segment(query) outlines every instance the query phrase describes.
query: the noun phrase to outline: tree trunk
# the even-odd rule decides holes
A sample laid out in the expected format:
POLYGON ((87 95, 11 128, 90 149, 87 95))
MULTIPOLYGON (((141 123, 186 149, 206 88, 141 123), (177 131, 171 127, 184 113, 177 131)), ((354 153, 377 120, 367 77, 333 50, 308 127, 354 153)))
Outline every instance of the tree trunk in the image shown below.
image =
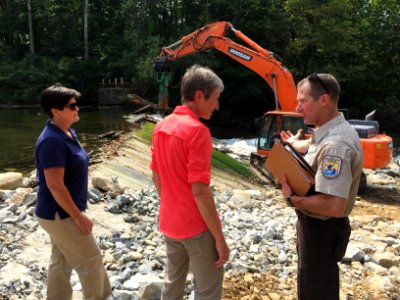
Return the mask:
POLYGON ((89 50, 88 31, 88 0, 84 0, 84 49, 84 57, 86 61, 88 60, 89 56, 89 50))
POLYGON ((35 53, 34 36, 33 32, 32 15, 31 4, 31 0, 27 0, 27 4, 28 22, 29 29, 30 45, 30 51, 32 54, 36 54, 35 53))

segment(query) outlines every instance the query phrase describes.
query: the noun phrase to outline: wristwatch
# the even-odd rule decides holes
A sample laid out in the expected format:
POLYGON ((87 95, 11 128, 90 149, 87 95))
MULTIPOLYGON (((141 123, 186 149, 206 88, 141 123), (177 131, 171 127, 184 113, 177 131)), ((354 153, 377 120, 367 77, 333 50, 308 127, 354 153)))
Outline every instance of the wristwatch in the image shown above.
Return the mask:
POLYGON ((292 194, 287 197, 286 198, 287 205, 291 207, 295 207, 292 202, 291 199, 294 195, 295 194, 292 194))

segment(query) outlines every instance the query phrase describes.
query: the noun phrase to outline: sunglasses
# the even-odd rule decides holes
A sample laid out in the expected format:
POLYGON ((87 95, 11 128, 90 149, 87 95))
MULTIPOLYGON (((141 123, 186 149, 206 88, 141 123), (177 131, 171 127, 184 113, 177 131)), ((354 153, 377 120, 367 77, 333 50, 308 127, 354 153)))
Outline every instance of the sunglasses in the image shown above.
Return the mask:
POLYGON ((72 111, 75 111, 76 110, 78 106, 76 102, 75 103, 71 103, 64 106, 64 108, 68 108, 72 111))
POLYGON ((329 94, 329 90, 325 84, 322 80, 317 74, 317 73, 314 72, 314 73, 309 76, 309 80, 314 82, 318 82, 323 88, 326 94, 329 94))

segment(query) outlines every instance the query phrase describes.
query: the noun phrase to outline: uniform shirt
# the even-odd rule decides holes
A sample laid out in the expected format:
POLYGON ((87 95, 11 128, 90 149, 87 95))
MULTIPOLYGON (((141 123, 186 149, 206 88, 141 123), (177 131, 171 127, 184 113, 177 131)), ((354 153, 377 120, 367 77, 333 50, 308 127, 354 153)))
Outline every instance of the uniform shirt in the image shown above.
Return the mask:
POLYGON ((194 236, 208 229, 199 211, 191 189, 191 184, 198 182, 210 185, 211 158, 212 156, 212 144, 211 135, 208 128, 200 122, 197 116, 188 108, 184 106, 177 106, 172 114, 157 124, 153 133, 153 141, 151 149, 152 154, 151 169, 159 174, 161 178, 161 197, 159 213, 159 225, 160 231, 168 237, 180 239, 194 236))
POLYGON ((46 168, 60 167, 65 169, 64 178, 64 183, 71 195, 74 202, 81 211, 85 210, 87 206, 88 172, 88 165, 89 157, 78 141, 76 134, 72 129, 69 129, 74 138, 71 138, 55 125, 48 121, 44 129, 37 140, 36 147, 35 156, 37 172, 36 178, 38 183, 38 192, 37 203, 35 212, 37 216, 44 219, 54 220, 56 211, 62 220, 69 216, 58 204, 51 193, 46 183, 44 172, 46 168))
MULTIPOLYGON (((363 155, 358 135, 356 131, 345 119, 342 113, 314 131, 313 135, 311 139, 310 146, 305 158, 316 171, 315 182, 315 191, 347 199, 346 208, 343 217, 348 216, 354 205, 357 193, 363 166, 363 155)), ((305 211, 303 212, 309 215, 321 219, 328 219, 329 217, 314 215, 305 211)))

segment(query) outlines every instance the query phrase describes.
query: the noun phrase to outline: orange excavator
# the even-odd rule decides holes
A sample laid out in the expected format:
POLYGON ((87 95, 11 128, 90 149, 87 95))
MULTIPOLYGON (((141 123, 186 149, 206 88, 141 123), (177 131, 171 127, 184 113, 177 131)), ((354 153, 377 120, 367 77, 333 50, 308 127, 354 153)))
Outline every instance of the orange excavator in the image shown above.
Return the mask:
MULTIPOLYGON (((255 72, 264 79, 273 91, 275 100, 275 110, 266 112, 258 121, 257 152, 251 154, 250 163, 253 170, 263 178, 272 179, 265 168, 265 161, 271 149, 281 130, 289 130, 296 133, 301 127, 307 139, 312 129, 305 126, 302 116, 295 112, 297 91, 292 75, 281 63, 273 53, 263 48, 234 27, 228 22, 221 21, 206 25, 169 46, 163 48, 154 65, 158 78, 170 78, 168 75, 171 69, 170 63, 185 56, 198 52, 214 48, 240 63, 249 69, 255 72), (251 48, 246 47, 235 42, 226 36, 230 31, 234 33, 236 37, 248 44, 251 48)), ((391 138, 385 134, 379 134, 379 125, 377 121, 369 120, 349 120, 359 134, 364 154, 364 168, 382 168, 388 165, 392 158, 393 143, 391 138)), ((164 106, 168 99, 168 95, 164 88, 167 82, 160 80, 160 87, 163 91, 159 96, 164 106)))

